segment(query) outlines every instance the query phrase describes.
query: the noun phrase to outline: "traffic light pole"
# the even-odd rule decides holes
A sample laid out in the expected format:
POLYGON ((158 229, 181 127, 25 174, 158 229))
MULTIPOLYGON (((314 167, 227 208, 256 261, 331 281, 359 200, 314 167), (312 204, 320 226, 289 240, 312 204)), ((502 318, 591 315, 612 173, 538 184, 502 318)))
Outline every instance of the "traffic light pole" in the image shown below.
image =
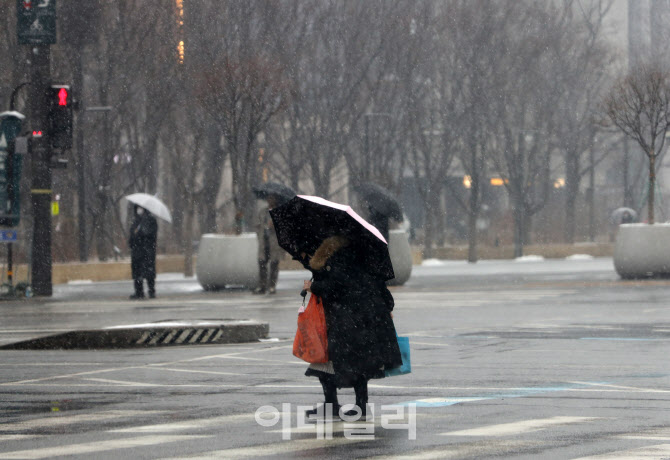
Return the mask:
MULTIPOLYGON (((31 268, 32 288, 35 296, 52 296, 52 257, 51 248, 52 244, 51 225, 52 170, 50 165, 51 153, 50 140, 47 136, 32 138, 31 163, 32 184, 31 189, 31 198, 33 213, 33 231, 31 268)), ((50 84, 50 47, 46 45, 32 45, 28 47, 30 66, 29 106, 30 110, 29 117, 32 130, 46 133, 48 124, 47 88, 50 84)))

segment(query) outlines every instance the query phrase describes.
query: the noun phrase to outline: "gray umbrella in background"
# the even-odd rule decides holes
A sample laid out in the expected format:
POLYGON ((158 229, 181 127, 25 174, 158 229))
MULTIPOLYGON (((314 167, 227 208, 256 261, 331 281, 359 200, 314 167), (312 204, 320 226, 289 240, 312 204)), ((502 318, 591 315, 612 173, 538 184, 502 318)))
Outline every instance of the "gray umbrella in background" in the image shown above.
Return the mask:
POLYGON ((399 222, 403 222, 403 213, 402 208, 397 198, 387 189, 374 183, 370 182, 354 187, 354 191, 358 194, 362 202, 376 211, 399 222))
POLYGON ((630 223, 637 222, 637 212, 631 208, 625 207, 615 209, 610 216, 610 222, 614 225, 618 225, 624 223, 630 223), (623 222, 627 212, 630 217, 628 222, 623 222))
POLYGON ((295 191, 289 187, 279 183, 273 182, 267 182, 253 188, 253 191, 257 198, 262 199, 266 199, 270 196, 276 196, 279 202, 278 205, 284 204, 296 196, 295 191))

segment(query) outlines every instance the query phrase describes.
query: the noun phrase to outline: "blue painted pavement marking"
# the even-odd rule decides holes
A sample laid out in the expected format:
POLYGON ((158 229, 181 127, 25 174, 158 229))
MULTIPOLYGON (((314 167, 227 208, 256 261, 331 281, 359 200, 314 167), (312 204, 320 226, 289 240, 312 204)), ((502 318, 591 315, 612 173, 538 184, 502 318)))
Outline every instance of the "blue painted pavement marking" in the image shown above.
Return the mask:
POLYGON ((426 398, 412 401, 408 401, 394 404, 398 406, 406 406, 414 403, 418 407, 443 407, 463 403, 479 401, 512 398, 520 398, 538 394, 562 391, 569 391, 574 389, 587 388, 599 385, 608 385, 608 382, 584 382, 586 383, 551 387, 537 387, 515 388, 510 393, 461 397, 442 397, 426 398))

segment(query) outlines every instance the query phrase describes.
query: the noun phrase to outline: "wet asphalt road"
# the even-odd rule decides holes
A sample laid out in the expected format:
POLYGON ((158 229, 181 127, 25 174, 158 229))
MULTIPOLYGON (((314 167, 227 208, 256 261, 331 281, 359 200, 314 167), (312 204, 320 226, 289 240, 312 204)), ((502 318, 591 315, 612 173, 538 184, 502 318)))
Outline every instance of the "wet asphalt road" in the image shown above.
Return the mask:
MULTIPOLYGON (((272 341, 241 345, 168 347, 155 349, 88 351, 0 351, 0 459, 7 458, 347 458, 475 458, 566 459, 601 455, 605 458, 670 458, 670 371, 666 368, 670 335, 670 283, 665 281, 618 281, 610 259, 532 262, 485 262, 472 266, 458 262, 417 268, 408 285, 392 289, 396 300, 395 321, 399 334, 411 337, 413 374, 370 382, 370 395, 378 413, 372 425, 334 423, 331 439, 317 439, 317 425, 297 426, 298 406, 321 401, 319 384, 303 376, 305 364, 290 356, 303 273, 282 272, 277 296, 254 296, 238 289, 204 294, 193 281, 173 275, 163 276, 158 286, 159 300, 128 302, 131 283, 88 283, 57 287, 54 300, 1 304, 0 344, 57 330, 173 319, 252 318, 269 322, 272 341), (253 415, 260 406, 287 409, 274 426, 259 426, 253 415), (402 406, 408 418, 409 405, 416 405, 416 440, 409 440, 412 431, 390 417, 402 406), (352 427, 367 428, 374 439, 344 437, 352 427)), ((352 390, 342 390, 342 402, 352 402, 352 390)))

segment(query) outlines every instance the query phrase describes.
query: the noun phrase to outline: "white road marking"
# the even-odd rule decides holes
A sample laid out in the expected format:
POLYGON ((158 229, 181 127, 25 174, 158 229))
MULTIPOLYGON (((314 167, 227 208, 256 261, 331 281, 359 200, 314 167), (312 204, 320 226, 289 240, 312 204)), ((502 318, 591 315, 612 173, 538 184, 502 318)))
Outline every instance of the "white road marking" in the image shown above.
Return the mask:
POLYGON ((0 442, 18 441, 42 437, 44 436, 36 435, 14 434, 16 435, 0 435, 0 442))
POLYGON ((615 389, 618 390, 626 390, 631 392, 640 393, 670 393, 670 390, 666 390, 649 388, 643 388, 626 386, 609 384, 601 383, 577 382, 568 382, 573 383, 585 385, 602 387, 615 389))
POLYGON ((605 454, 603 454, 585 457, 581 457, 574 460, 601 460, 605 459, 620 460, 662 460, 670 458, 670 444, 658 444, 629 450, 609 452, 605 454))
POLYGON ((111 384, 115 386, 149 387, 192 387, 196 388, 209 387, 236 388, 241 388, 245 385, 237 384, 218 384, 214 385, 204 384, 163 384, 139 382, 126 381, 106 379, 89 378, 84 380, 97 382, 111 384))
POLYGON ((60 456, 66 456, 88 454, 112 450, 133 448, 147 446, 169 443, 189 441, 209 437, 207 436, 149 436, 111 440, 43 448, 0 453, 0 459, 39 459, 60 456))
POLYGON ((244 373, 233 373, 229 372, 211 371, 194 370, 186 369, 180 369, 160 367, 153 367, 152 370, 162 370, 167 371, 187 373, 202 374, 223 375, 227 375, 238 376, 249 375, 244 373))
POLYGON ((617 438, 626 439, 646 440, 663 441, 670 441, 670 428, 663 428, 659 429, 656 429, 645 432, 633 434, 627 434, 619 436, 617 438))
POLYGON ((0 433, 51 427, 58 427, 66 425, 89 422, 109 420, 117 418, 130 417, 140 415, 150 415, 162 413, 164 411, 107 411, 89 414, 71 415, 64 416, 57 412, 52 416, 37 419, 33 419, 20 422, 8 423, 3 423, 0 427, 0 433))
POLYGON ((484 437, 491 436, 509 436, 543 430, 552 426, 586 422, 601 419, 597 417, 580 417, 558 416, 549 418, 541 419, 524 420, 517 422, 493 425, 470 429, 441 433, 441 435, 448 436, 480 436, 484 437))
POLYGON ((367 441, 363 439, 357 439, 335 438, 330 440, 310 439, 305 439, 288 442, 283 442, 238 448, 234 448, 195 454, 191 457, 187 456, 179 457, 170 457, 170 460, 184 459, 188 458, 209 459, 229 459, 250 458, 282 454, 284 458, 290 458, 287 454, 313 449, 321 449, 344 444, 352 444, 367 441))
POLYGON ((220 426, 225 423, 241 421, 255 421, 255 417, 253 413, 250 414, 241 414, 215 417, 202 419, 186 420, 179 422, 148 425, 119 429, 108 430, 109 433, 165 433, 220 426))
POLYGON ((129 366, 125 367, 110 368, 91 371, 87 371, 76 373, 68 374, 64 374, 53 376, 25 380, 0 383, 0 386, 7 386, 12 385, 27 384, 57 379, 73 378, 82 376, 108 372, 121 371, 133 369, 140 369, 146 366, 129 366))

